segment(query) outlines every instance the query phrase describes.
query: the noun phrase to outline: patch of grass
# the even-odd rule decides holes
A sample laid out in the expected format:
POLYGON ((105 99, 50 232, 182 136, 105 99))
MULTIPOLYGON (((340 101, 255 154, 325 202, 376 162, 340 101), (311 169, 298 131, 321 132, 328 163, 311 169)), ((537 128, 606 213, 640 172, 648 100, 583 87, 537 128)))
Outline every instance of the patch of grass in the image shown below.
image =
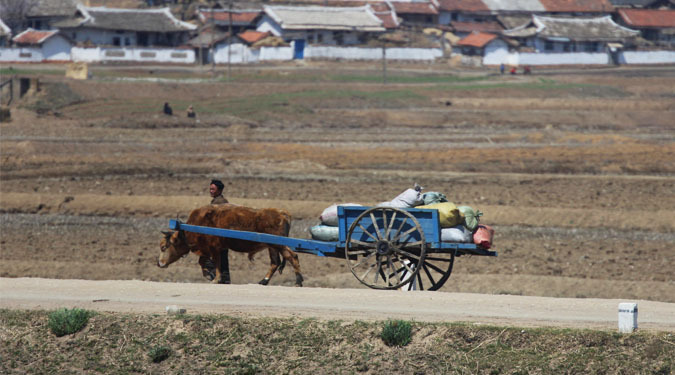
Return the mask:
POLYGON ((57 69, 48 69, 44 70, 40 69, 18 69, 11 67, 6 68, 0 68, 0 76, 5 77, 15 75, 26 76, 49 75, 61 75, 65 76, 65 69, 61 70, 57 69))
POLYGON ((409 322, 401 320, 390 320, 385 322, 382 329, 381 337, 385 344, 389 346, 396 346, 400 347, 405 346, 410 343, 412 334, 412 324, 409 322))
POLYGON ((48 325, 52 333, 59 337, 62 336, 80 331, 87 323, 92 313, 86 310, 77 308, 71 309, 63 308, 49 313, 48 321, 48 325))
POLYGON ((156 345, 151 348, 148 352, 149 357, 153 363, 158 363, 163 361, 167 359, 173 353, 170 347, 166 345, 156 345))
POLYGON ((0 373, 116 373, 218 374, 319 373, 333 374, 414 372, 430 374, 460 373, 501 374, 520 374, 603 373, 610 369, 621 369, 624 374, 670 374, 674 370, 675 336, 671 333, 640 332, 624 335, 606 331, 567 329, 499 327, 463 323, 431 323, 415 322, 416 338, 403 347, 383 345, 381 335, 384 322, 367 322, 323 321, 311 319, 238 318, 221 315, 187 315, 180 316, 100 313, 91 318, 86 334, 63 340, 49 333, 45 320, 49 312, 0 310, 0 373))
POLYGON ((83 102, 84 99, 73 91, 70 88, 66 83, 58 82, 50 82, 42 85, 42 92, 35 95, 35 98, 29 98, 28 103, 23 107, 36 112, 42 114, 52 111, 56 111, 67 106, 83 102))

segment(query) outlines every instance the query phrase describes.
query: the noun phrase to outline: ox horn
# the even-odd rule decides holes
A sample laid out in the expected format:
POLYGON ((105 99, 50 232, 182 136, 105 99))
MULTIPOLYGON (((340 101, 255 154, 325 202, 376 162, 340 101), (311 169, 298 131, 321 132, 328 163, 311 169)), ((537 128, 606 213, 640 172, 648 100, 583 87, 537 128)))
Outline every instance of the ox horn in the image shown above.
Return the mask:
POLYGON ((172 235, 174 233, 170 231, 162 231, 160 232, 166 236, 172 235))

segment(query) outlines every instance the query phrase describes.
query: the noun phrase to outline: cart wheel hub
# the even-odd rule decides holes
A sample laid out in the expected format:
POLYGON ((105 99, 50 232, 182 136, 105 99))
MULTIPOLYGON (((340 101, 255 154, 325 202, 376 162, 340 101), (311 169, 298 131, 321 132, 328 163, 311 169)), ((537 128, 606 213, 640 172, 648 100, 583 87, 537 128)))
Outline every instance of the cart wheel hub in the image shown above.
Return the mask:
POLYGON ((391 247, 389 242, 387 241, 378 241, 377 246, 377 253, 380 255, 388 255, 391 251, 391 247))

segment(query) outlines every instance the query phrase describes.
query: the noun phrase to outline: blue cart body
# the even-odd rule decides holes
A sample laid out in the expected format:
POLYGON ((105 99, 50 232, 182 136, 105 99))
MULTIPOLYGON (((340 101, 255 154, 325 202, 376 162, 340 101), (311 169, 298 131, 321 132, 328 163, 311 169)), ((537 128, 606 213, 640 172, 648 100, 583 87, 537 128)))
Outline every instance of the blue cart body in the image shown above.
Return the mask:
MULTIPOLYGON (((347 236, 351 228, 351 238, 364 242, 373 242, 374 240, 370 234, 374 228, 382 227, 382 220, 393 220, 389 226, 398 227, 398 223, 407 224, 402 221, 402 217, 375 218, 374 223, 370 216, 361 218, 358 225, 352 228, 352 224, 367 210, 372 207, 358 206, 338 206, 339 241, 322 241, 306 239, 300 239, 260 233, 191 225, 183 223, 177 220, 171 220, 169 225, 171 230, 182 230, 196 233, 277 245, 288 246, 297 252, 313 254, 319 256, 344 257, 344 250, 347 243, 347 236)), ((437 209, 417 209, 411 208, 405 210, 413 215, 419 224, 421 231, 414 231, 406 238, 401 238, 402 242, 415 242, 421 240, 420 235, 424 237, 428 253, 435 253, 453 252, 457 257, 466 254, 489 256, 496 256, 497 252, 487 250, 470 243, 441 242, 441 228, 437 209)), ((400 232, 406 232, 408 228, 404 226, 400 232)))

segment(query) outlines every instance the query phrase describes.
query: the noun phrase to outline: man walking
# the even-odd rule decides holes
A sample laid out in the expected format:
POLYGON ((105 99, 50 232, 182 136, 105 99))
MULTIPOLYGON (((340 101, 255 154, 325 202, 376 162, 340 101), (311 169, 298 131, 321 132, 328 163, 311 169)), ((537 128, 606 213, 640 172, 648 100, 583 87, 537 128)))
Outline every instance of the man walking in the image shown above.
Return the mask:
MULTIPOLYGON (((211 205, 217 205, 230 203, 223 195, 224 184, 219 180, 215 179, 211 181, 209 188, 209 192, 212 198, 211 205)), ((228 248, 221 251, 220 271, 221 269, 221 279, 218 283, 225 284, 231 284, 229 269, 228 248)), ((203 276, 211 280, 215 279, 215 266, 210 258, 201 256, 199 260, 199 263, 202 267, 203 276)))

